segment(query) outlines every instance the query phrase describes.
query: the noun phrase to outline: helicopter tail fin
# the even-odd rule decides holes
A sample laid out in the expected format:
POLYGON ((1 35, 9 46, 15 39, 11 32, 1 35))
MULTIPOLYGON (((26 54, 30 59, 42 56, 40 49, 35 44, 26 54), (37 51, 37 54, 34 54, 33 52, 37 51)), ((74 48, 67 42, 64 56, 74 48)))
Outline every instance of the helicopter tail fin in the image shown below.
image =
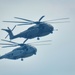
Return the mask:
POLYGON ((8 32, 10 40, 14 38, 14 36, 11 29, 8 27, 8 29, 0 29, 7 32, 8 32))

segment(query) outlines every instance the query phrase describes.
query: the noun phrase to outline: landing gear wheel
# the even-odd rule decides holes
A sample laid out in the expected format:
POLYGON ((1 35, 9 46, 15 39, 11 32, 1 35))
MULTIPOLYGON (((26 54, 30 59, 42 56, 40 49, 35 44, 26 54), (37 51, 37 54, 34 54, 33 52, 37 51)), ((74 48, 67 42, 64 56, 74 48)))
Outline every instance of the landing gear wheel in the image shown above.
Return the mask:
POLYGON ((21 58, 21 61, 23 61, 23 58, 21 58))
POLYGON ((39 36, 38 38, 37 36, 37 40, 40 40, 39 36))

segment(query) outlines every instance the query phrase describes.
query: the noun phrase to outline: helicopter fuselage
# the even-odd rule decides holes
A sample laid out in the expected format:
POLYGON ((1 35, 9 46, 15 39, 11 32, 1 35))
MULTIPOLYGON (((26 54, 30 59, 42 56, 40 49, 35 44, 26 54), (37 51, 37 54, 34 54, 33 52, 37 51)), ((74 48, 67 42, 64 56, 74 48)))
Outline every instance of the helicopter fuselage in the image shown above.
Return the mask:
POLYGON ((25 45, 17 48, 8 53, 7 53, 4 55, 0 56, 0 59, 4 59, 3 58, 15 60, 21 58, 23 59, 24 58, 30 57, 31 56, 35 54, 36 54, 37 50, 36 48, 30 45, 26 44, 25 45))
POLYGON ((40 22, 40 24, 38 24, 29 28, 26 30, 16 35, 15 38, 20 37, 30 39, 37 37, 40 37, 45 36, 51 33, 53 33, 54 28, 53 27, 53 26, 49 24, 44 22, 40 22))

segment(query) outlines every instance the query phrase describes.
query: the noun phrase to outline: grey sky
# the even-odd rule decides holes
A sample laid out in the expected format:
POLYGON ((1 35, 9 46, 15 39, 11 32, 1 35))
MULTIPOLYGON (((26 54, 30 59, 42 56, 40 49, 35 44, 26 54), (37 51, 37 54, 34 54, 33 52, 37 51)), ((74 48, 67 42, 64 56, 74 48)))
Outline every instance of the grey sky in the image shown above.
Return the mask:
MULTIPOLYGON (((1 31, 2 28, 6 28, 8 25, 10 28, 14 28, 12 27, 16 24, 6 23, 1 22, 4 20, 15 20, 14 18, 15 16, 20 17, 26 18, 28 19, 35 20, 35 21, 39 19, 42 15, 45 15, 45 19, 44 17, 43 20, 47 20, 59 18, 69 17, 70 23, 61 23, 57 24, 53 23, 52 25, 53 25, 55 29, 58 29, 58 31, 54 31, 54 33, 45 37, 40 38, 42 42, 42 40, 44 40, 51 39, 52 41, 50 46, 34 46, 38 49, 37 54, 36 56, 33 56, 29 58, 24 59, 24 61, 22 62, 19 60, 15 61, 11 60, 0 60, 0 75, 75 75, 75 32, 75 1, 73 0, 40 0, 7 0, 0 0, 0 35, 1 35, 0 39, 4 39, 3 38, 8 34, 5 32, 1 31)), ((21 26, 16 28, 13 33, 16 34, 26 29, 31 26, 21 26)), ((0 55, 5 54, 15 48, 12 48, 2 49, 0 45, 0 55)), ((16 41, 21 42, 25 39, 16 39, 12 41, 16 41)), ((37 41, 36 38, 34 39, 26 41, 29 42, 37 41)), ((10 39, 8 38, 7 38, 8 40, 10 39)), ((0 40, 0 41, 1 43, 2 41, 0 40)))

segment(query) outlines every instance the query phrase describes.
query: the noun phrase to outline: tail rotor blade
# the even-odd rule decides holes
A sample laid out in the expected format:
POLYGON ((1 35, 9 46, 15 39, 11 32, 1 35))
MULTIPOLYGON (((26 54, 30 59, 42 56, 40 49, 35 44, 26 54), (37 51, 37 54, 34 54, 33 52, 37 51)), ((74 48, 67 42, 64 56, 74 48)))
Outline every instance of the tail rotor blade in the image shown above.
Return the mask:
MULTIPOLYGON (((11 31, 13 31, 16 27, 16 25, 15 25, 11 31)), ((8 35, 4 38, 6 39, 7 38, 9 34, 6 34, 8 35)))
POLYGON ((16 27, 16 25, 15 25, 12 30, 13 31, 16 27))

